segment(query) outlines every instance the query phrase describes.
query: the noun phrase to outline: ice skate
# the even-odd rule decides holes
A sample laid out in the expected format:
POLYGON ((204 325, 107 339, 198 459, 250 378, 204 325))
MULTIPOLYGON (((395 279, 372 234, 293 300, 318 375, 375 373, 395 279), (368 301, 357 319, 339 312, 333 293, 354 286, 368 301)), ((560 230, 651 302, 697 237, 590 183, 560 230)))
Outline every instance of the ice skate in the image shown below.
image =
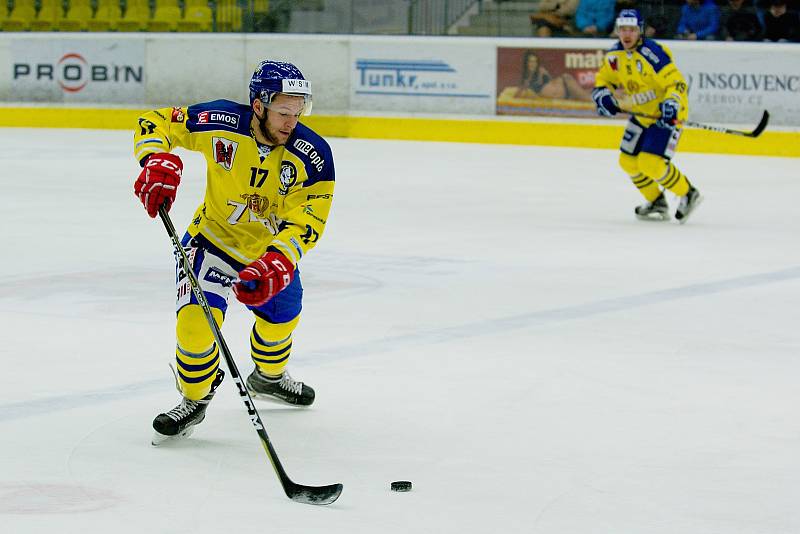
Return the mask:
POLYGON ((182 398, 180 404, 167 412, 159 414, 153 421, 154 433, 151 444, 156 446, 168 441, 185 438, 191 435, 195 426, 204 420, 206 410, 218 387, 224 379, 224 372, 219 368, 212 383, 210 393, 198 401, 182 398))
POLYGON ((690 188, 686 195, 680 198, 679 204, 675 214, 675 218, 680 224, 684 224, 703 199, 698 190, 691 185, 690 188))
POLYGON ((285 369, 280 377, 270 377, 263 375, 257 367, 246 379, 247 388, 254 397, 273 397, 294 405, 307 406, 313 404, 315 397, 315 393, 313 389, 302 382, 294 380, 285 369))
POLYGON ((649 201, 635 208, 635 215, 640 220, 663 221, 667 221, 670 219, 669 212, 669 208, 663 192, 653 201, 649 203, 649 201))

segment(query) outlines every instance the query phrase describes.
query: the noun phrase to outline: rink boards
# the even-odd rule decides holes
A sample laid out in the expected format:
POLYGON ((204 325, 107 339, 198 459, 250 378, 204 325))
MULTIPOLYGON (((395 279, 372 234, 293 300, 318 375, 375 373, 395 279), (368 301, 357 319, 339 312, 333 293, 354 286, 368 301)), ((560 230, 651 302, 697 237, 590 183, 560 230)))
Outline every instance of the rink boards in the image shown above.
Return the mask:
MULTIPOLYGON (((614 148, 618 146, 623 130, 624 122, 535 118, 504 118, 484 119, 480 118, 448 119, 432 117, 376 117, 341 115, 312 115, 301 120, 324 136, 349 138, 410 140, 598 148, 614 148)), ((44 106, 10 106, 1 109, 0 127, 40 127, 110 129, 133 129, 139 114, 145 109, 95 108, 80 108, 44 106)), ((768 129, 756 139, 695 129, 685 129, 680 144, 680 151, 709 153, 800 157, 800 133, 784 127, 768 129)))

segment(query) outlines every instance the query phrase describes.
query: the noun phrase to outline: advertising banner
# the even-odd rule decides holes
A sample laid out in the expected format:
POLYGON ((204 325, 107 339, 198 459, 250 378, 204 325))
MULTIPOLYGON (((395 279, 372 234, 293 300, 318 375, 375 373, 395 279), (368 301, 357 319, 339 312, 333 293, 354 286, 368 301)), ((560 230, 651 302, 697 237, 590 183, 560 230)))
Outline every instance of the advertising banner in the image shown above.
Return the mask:
POLYGON ((497 47, 497 94, 496 111, 498 115, 533 115, 596 118, 595 107, 591 98, 591 91, 594 86, 595 74, 603 61, 605 50, 598 48, 509 48, 497 47))
POLYGON ((11 40, 9 48, 11 66, 10 95, 13 100, 45 102, 76 102, 134 104, 145 102, 145 41, 141 39, 122 39, 88 38, 84 39, 27 39, 11 40))
POLYGON ((421 41, 408 41, 403 42, 393 41, 380 42, 368 41, 354 41, 351 45, 351 110, 440 113, 494 114, 495 79, 484 74, 493 70, 495 60, 493 48, 477 43, 438 42, 436 47, 421 41))
POLYGON ((770 123, 776 125, 800 125, 800 52, 788 49, 781 55, 772 48, 753 48, 730 50, 711 50, 683 49, 678 46, 673 46, 675 61, 689 83, 690 119, 699 121, 748 124, 759 119, 764 109, 771 113, 770 123))
MULTIPOLYGON (((0 34, 0 99, 9 102, 112 104, 135 106, 145 104, 176 105, 176 95, 189 102, 218 97, 240 100, 246 95, 246 82, 258 60, 269 57, 291 59, 310 77, 319 111, 371 114, 407 114, 508 115, 597 118, 589 94, 605 50, 613 45, 614 39, 541 39, 345 36, 332 40, 327 36, 246 35, 182 36, 122 34, 111 37, 106 34, 40 34, 0 34)), ((689 84, 690 120, 704 123, 752 126, 766 109, 771 113, 771 126, 800 126, 800 47, 783 43, 761 43, 668 41, 676 63, 689 84)))

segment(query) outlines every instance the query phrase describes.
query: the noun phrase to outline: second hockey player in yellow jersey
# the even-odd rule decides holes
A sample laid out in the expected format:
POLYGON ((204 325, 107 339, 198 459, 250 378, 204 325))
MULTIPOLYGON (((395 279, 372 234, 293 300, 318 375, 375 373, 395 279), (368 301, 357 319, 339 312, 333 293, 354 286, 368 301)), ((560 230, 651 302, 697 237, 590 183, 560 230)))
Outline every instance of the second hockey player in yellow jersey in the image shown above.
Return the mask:
MULTIPOLYGON (((263 61, 250 80, 250 102, 246 105, 224 100, 151 111, 140 116, 134 138, 134 153, 142 168, 133 188, 150 216, 155 217, 160 206, 171 207, 183 170, 182 160, 172 151, 176 146, 203 154, 207 164, 205 197, 192 218, 183 241, 196 276, 218 324, 223 322, 230 290, 255 314, 249 344, 256 369, 247 377, 246 386, 254 396, 267 395, 295 405, 310 405, 315 399, 314 389, 292 378, 285 368, 291 352, 293 331, 299 321, 303 290, 297 265, 303 256, 316 245, 325 228, 334 190, 334 164, 328 142, 297 120, 311 110, 311 87, 297 67, 287 62, 263 61)), ((177 274, 176 376, 183 398, 178 406, 155 417, 153 444, 187 435, 205 416, 206 408, 225 375, 219 367, 219 350, 186 276, 179 267, 177 274)))
POLYGON ((669 220, 669 208, 662 190, 669 190, 679 197, 679 203, 675 211, 675 219, 684 224, 702 199, 698 191, 672 162, 681 133, 681 124, 688 116, 688 86, 673 60, 671 53, 667 47, 643 36, 644 21, 637 9, 623 9, 615 21, 619 41, 606 55, 603 65, 598 71, 592 96, 600 115, 612 116, 622 111, 613 94, 614 89, 622 88, 630 98, 632 113, 621 142, 619 163, 645 198, 646 202, 634 210, 639 219, 669 220))

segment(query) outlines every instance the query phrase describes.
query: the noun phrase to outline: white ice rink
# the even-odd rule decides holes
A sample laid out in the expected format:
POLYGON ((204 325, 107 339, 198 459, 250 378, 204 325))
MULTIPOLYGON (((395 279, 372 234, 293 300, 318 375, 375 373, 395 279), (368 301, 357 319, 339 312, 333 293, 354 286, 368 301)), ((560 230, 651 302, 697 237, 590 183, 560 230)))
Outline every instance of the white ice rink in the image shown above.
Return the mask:
MULTIPOLYGON (((616 165, 616 151, 484 145, 331 139, 337 170, 336 196, 326 235, 302 263, 306 304, 289 368, 318 391, 315 405, 305 410, 259 400, 257 406, 289 476, 303 484, 344 483, 342 498, 326 508, 297 504, 285 498, 231 380, 224 382, 204 421, 188 441, 159 448, 150 446, 151 420, 179 400, 168 365, 174 356, 173 263, 170 242, 159 221, 149 219, 131 190, 138 168, 131 154, 131 133, 114 131, 0 129, 0 333, 0 533, 278 533, 793 534, 800 531, 800 354, 798 327, 800 277, 799 160, 678 153, 675 161, 703 192, 705 201, 687 225, 638 222, 631 213, 640 196, 616 165), (400 478, 414 481, 411 493, 390 493, 389 482, 400 478)), ((187 166, 172 217, 182 233, 204 190, 204 164, 198 156, 182 152, 187 166)), ((223 331, 242 371, 249 374, 249 316, 233 304, 223 331)))

